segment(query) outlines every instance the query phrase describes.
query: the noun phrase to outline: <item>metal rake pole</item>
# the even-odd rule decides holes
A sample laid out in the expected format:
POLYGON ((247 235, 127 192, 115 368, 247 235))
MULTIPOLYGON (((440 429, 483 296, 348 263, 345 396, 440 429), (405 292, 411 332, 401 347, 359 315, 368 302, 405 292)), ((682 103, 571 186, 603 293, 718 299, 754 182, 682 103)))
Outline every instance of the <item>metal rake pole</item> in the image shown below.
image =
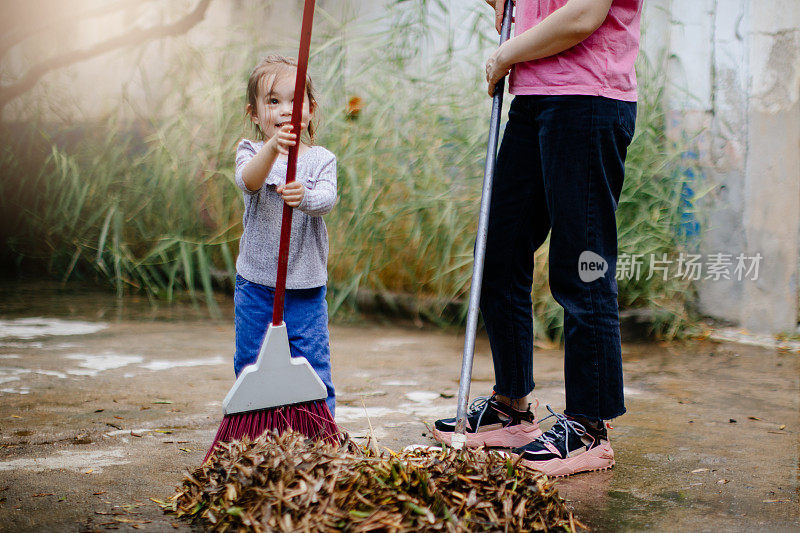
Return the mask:
MULTIPOLYGON (((450 444, 456 449, 462 449, 466 442, 466 417, 474 354, 474 350, 485 254, 492 185, 497 152, 503 96, 505 82, 503 77, 496 85, 494 94, 490 119, 490 130, 488 142, 477 235, 476 239, 474 263, 472 276, 464 347, 463 352, 455 430, 450 444)), ((513 6, 512 0, 506 0, 500 39, 500 45, 509 38, 511 26, 513 6)))

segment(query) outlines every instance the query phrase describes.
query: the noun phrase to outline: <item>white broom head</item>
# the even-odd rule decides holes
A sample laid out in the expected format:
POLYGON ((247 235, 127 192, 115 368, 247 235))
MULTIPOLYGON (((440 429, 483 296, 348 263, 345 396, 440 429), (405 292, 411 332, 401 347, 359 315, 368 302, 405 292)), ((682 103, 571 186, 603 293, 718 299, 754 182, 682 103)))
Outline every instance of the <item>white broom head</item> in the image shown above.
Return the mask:
POLYGON ((270 324, 257 359, 255 363, 244 368, 223 401, 223 414, 228 415, 323 399, 327 398, 327 389, 308 361, 303 357, 291 357, 286 324, 275 326, 270 324))

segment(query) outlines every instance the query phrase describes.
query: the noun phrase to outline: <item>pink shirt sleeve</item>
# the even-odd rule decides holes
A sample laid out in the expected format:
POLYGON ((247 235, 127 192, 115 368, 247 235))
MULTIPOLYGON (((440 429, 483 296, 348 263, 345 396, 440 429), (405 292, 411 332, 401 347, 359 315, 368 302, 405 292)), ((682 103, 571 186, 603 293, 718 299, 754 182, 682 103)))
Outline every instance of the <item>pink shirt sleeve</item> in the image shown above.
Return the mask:
MULTIPOLYGON (((510 80, 510 93, 517 95, 594 95, 628 101, 637 101, 637 84, 634 66, 639 47, 642 0, 614 0, 607 17, 601 26, 582 42, 558 54, 545 58, 516 64, 512 69, 510 80)), ((551 13, 566 4, 568 0, 516 0, 515 35, 519 35, 537 24, 551 13)))

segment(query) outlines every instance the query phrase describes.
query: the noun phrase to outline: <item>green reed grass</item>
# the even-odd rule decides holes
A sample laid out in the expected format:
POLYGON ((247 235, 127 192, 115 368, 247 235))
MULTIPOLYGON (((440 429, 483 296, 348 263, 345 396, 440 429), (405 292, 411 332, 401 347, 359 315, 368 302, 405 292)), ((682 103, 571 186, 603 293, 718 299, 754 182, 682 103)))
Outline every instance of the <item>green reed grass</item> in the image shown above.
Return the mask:
MULTIPOLYGON (((237 141, 249 133, 242 111, 247 71, 262 53, 251 45, 231 45, 213 65, 203 54, 188 50, 183 60, 169 66, 175 86, 167 98, 132 122, 111 117, 56 134, 42 115, 24 127, 2 127, 0 158, 0 204, 4 225, 4 254, 22 269, 38 264, 59 280, 88 279, 110 284, 119 294, 140 290, 156 301, 185 296, 205 303, 216 314, 215 289, 231 289, 243 201, 233 182, 233 157, 237 141)), ((441 3, 419 1, 411 11, 398 2, 388 4, 379 32, 322 14, 313 46, 312 72, 322 92, 319 143, 338 155, 340 202, 326 219, 331 240, 329 261, 331 314, 340 318, 355 310, 358 291, 410 294, 420 302, 419 313, 436 322, 460 322, 465 316, 487 135, 490 103, 481 82, 481 57, 465 58, 456 52, 441 3), (365 104, 355 119, 344 112, 351 96, 359 96, 365 104), (432 44, 416 48, 408 46, 409 28, 414 28, 413 42, 432 44), (455 304, 461 313, 445 312, 455 304)), ((620 252, 676 255, 684 245, 679 229, 682 213, 683 149, 665 139, 661 100, 664 83, 643 61, 637 133, 629 153, 625 186, 619 208, 620 252)), ((673 337, 687 324, 690 289, 681 279, 620 282, 620 304, 627 307, 645 307, 658 311, 660 333, 673 337)), ((548 292, 545 246, 537 252, 534 297, 537 337, 559 338, 562 324, 561 311, 548 292)), ((493 40, 491 20, 482 10, 474 18, 474 44, 493 40)))

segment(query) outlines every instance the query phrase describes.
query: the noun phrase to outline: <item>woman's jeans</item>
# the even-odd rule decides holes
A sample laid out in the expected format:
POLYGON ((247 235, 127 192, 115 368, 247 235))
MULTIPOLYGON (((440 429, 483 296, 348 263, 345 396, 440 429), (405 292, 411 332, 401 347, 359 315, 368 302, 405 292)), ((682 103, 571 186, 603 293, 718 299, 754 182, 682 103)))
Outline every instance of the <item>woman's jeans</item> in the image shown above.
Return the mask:
MULTIPOLYGON (((328 396, 326 401, 331 413, 335 414, 335 391, 332 383, 326 295, 326 286, 308 289, 287 289, 285 293, 284 320, 287 330, 292 357, 301 356, 306 358, 327 388, 328 396)), ((271 323, 274 297, 274 288, 248 281, 237 274, 236 278, 234 300, 236 351, 234 357, 234 370, 237 377, 244 367, 255 362, 266 334, 267 327, 271 323)))
POLYGON ((533 390, 533 322, 531 297, 534 253, 544 242, 550 232, 549 279, 551 293, 564 310, 566 415, 608 420, 625 413, 616 279, 617 238, 615 212, 623 183, 625 157, 635 128, 636 104, 597 96, 535 96, 514 97, 498 156, 492 192, 486 254, 480 307, 491 345, 496 379, 495 393, 512 398, 522 398, 533 390))

